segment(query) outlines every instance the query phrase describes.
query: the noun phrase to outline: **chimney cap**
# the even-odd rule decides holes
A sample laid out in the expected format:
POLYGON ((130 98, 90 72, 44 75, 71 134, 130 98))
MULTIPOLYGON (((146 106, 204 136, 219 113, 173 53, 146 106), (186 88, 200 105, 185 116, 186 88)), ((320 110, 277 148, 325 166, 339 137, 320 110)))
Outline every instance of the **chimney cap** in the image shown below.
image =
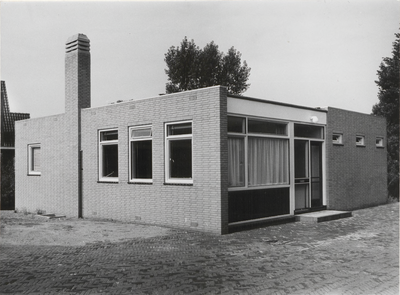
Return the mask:
POLYGON ((90 42, 90 41, 86 35, 79 33, 80 34, 76 34, 72 36, 67 39, 66 44, 68 44, 77 40, 86 42, 90 42))

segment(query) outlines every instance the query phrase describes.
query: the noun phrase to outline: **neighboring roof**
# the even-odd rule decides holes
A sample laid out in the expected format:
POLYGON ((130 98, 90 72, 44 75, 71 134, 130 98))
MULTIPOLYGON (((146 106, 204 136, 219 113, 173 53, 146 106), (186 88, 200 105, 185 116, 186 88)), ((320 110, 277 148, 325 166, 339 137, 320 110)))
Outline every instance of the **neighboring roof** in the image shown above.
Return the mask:
POLYGON ((14 146, 15 121, 23 120, 30 118, 30 114, 26 113, 14 113, 10 112, 8 101, 7 93, 5 83, 4 81, 1 81, 1 146, 14 146))
POLYGON ((245 100, 254 101, 265 103, 273 104, 278 105, 292 107, 302 109, 312 110, 316 111, 327 112, 327 109, 318 107, 312 108, 314 107, 309 107, 291 104, 274 101, 270 100, 255 98, 238 95, 228 94, 227 96, 229 97, 241 99, 245 100))

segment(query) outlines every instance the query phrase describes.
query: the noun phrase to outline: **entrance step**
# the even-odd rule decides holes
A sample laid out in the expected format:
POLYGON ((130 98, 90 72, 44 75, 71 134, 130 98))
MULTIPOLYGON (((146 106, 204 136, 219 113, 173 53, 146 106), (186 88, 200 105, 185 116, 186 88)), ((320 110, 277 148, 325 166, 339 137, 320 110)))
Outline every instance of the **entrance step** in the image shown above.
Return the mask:
POLYGON ((343 218, 352 217, 352 212, 350 211, 344 211, 326 210, 322 210, 324 211, 319 211, 300 214, 296 216, 296 221, 300 221, 313 223, 317 223, 326 221, 335 220, 343 218))
POLYGON ((67 216, 63 215, 57 215, 50 213, 48 214, 37 214, 36 216, 45 218, 50 219, 60 218, 64 218, 67 216))

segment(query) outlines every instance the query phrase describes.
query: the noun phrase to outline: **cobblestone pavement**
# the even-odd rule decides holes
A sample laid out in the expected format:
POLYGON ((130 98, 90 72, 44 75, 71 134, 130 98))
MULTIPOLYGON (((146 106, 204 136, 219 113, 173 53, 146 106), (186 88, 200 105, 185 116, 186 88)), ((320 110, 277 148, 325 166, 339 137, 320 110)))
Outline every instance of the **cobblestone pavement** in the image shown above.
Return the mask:
POLYGON ((10 246, 0 245, 0 294, 7 294, 221 294, 399 294, 399 202, 386 205, 355 211, 353 217, 319 224, 295 223, 274 226, 222 236, 176 230, 167 235, 144 239, 139 238, 117 243, 95 243, 83 246, 10 246))

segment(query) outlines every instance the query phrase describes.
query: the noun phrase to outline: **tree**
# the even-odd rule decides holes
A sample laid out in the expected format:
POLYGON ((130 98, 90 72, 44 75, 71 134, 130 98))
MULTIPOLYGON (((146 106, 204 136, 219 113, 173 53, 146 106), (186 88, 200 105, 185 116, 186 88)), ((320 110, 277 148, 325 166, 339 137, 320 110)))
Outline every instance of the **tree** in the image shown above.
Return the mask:
POLYGON ((395 33, 396 38, 397 38, 393 44, 392 56, 391 58, 387 57, 383 59, 377 72, 378 78, 375 82, 379 88, 378 99, 379 97, 379 102, 373 106, 372 114, 385 117, 387 122, 387 145, 388 167, 388 191, 390 197, 399 199, 399 121, 400 69, 399 65, 400 53, 399 42, 400 44, 400 33, 395 33))
POLYGON ((15 206, 15 179, 14 156, 14 150, 1 150, 1 158, 2 162, 1 169, 1 209, 6 210, 13 210, 15 206))
POLYGON ((239 95, 246 91, 250 85, 247 81, 249 77, 251 68, 248 67, 246 61, 241 62, 241 53, 233 47, 229 49, 227 55, 219 51, 218 47, 213 41, 209 43, 202 49, 195 45, 194 40, 188 41, 186 36, 178 47, 171 46, 165 56, 165 61, 167 65, 166 73, 169 81, 166 85, 166 93, 172 93, 217 85, 221 85, 226 86, 229 93, 239 95))

